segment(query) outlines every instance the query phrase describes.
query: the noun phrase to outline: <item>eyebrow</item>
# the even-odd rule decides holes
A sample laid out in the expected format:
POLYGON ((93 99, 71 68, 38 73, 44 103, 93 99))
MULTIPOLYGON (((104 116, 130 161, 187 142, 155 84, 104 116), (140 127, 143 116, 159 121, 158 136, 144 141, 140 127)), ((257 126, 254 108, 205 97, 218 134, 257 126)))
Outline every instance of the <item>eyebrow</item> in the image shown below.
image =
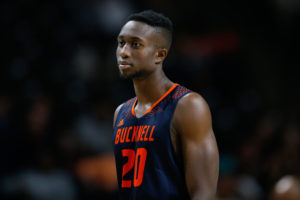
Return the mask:
POLYGON ((129 39, 134 40, 143 41, 141 38, 133 36, 125 36, 122 35, 118 36, 118 39, 124 39, 124 37, 128 37, 129 39))

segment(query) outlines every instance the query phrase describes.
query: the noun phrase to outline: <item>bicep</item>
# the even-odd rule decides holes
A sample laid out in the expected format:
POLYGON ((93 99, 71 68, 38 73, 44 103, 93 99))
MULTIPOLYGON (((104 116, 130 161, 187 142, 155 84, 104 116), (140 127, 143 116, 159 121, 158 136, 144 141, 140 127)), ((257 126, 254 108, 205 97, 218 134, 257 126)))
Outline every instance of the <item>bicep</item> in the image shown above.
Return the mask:
POLYGON ((195 196, 200 195, 206 197, 207 199, 213 197, 215 193, 217 184, 219 165, 219 159, 217 147, 214 135, 211 130, 205 137, 201 143, 196 142, 190 138, 182 138, 182 153, 184 162, 185 176, 188 189, 190 194, 195 196))
POLYGON ((176 124, 176 128, 180 135, 182 147, 182 153, 184 164, 184 170, 187 186, 191 197, 200 195, 207 199, 211 198, 214 194, 216 189, 219 166, 219 155, 215 137, 213 131, 211 121, 211 115, 208 106, 203 98, 196 94, 190 94, 189 96, 185 97, 179 102, 174 114, 174 119, 176 124))

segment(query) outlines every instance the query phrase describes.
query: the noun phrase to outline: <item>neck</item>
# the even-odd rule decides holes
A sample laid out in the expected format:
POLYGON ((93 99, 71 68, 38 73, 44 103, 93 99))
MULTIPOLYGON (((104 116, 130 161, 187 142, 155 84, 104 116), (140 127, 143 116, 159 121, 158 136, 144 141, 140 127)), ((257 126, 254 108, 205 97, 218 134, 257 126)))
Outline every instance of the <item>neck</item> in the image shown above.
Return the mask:
POLYGON ((138 79, 133 79, 134 88, 138 101, 139 104, 152 104, 156 102, 174 83, 168 79, 162 70, 158 70, 146 77, 138 79))

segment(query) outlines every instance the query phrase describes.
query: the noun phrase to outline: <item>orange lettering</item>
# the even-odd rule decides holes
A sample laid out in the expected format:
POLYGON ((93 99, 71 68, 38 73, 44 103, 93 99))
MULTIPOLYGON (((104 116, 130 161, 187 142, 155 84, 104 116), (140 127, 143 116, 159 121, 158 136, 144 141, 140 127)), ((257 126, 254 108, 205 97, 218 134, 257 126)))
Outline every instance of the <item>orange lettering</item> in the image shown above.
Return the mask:
POLYGON ((145 129, 146 131, 147 126, 146 124, 143 128, 143 130, 140 137, 142 142, 144 139, 143 137, 146 132, 145 129))
POLYGON ((124 143, 127 129, 127 127, 123 128, 122 127, 122 131, 120 141, 122 143, 124 143))
POLYGON ((115 140, 115 144, 118 144, 119 142, 120 135, 121 131, 121 129, 118 129, 116 135, 115 140))
POLYGON ((126 137, 126 141, 127 143, 131 141, 130 140, 128 137, 130 133, 130 131, 132 128, 132 126, 130 126, 127 131, 126 137))
POLYGON ((137 141, 143 141, 143 138, 141 136, 143 129, 144 126, 140 126, 140 128, 138 132, 138 136, 137 141))
POLYGON ((148 141, 147 135, 149 130, 150 126, 147 126, 147 130, 145 132, 144 141, 148 141))
POLYGON ((136 142, 137 138, 136 138, 139 127, 140 126, 134 126, 132 136, 131 142, 133 142, 135 140, 136 142))
POLYGON ((155 126, 153 126, 149 137, 149 141, 154 141, 154 138, 152 138, 152 135, 155 128, 155 126))

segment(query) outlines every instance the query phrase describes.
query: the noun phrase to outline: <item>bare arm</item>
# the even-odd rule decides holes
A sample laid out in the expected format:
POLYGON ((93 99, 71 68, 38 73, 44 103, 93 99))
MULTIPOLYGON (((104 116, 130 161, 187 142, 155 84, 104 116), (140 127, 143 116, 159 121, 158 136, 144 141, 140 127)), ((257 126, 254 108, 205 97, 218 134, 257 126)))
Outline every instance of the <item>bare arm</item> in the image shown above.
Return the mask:
POLYGON ((174 113, 173 122, 176 130, 179 134, 179 138, 181 139, 183 160, 184 162, 185 177, 187 186, 191 199, 196 200, 210 200, 214 199, 216 191, 219 167, 219 155, 215 137, 213 132, 211 120, 211 115, 207 104, 201 96, 195 93, 190 93, 181 99, 178 104, 174 113))

